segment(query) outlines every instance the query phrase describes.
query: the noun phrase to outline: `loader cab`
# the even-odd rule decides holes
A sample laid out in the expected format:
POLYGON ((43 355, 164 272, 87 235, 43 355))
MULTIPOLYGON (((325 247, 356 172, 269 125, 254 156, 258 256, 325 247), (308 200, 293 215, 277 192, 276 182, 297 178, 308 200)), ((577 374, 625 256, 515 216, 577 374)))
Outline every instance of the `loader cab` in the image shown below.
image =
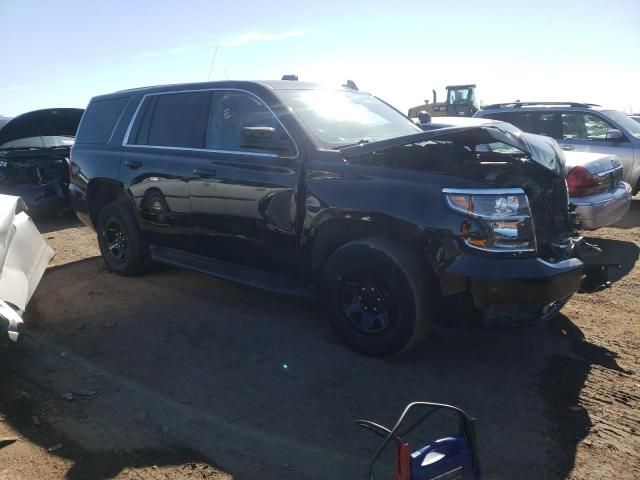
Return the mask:
POLYGON ((477 86, 474 84, 467 85, 446 86, 447 92, 447 116, 463 116, 468 117, 473 115, 478 109, 475 90, 477 86))

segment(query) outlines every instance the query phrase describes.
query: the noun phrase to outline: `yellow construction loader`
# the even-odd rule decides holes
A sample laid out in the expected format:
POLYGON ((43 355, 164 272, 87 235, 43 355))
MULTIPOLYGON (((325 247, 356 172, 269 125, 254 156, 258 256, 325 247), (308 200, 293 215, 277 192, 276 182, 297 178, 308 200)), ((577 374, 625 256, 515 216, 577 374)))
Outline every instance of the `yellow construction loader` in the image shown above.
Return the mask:
POLYGON ((433 90, 433 103, 426 99, 424 104, 409 109, 408 117, 412 118, 416 118, 420 112, 425 112, 433 117, 446 116, 460 116, 471 117, 478 109, 475 93, 476 84, 468 84, 466 85, 454 85, 446 87, 447 93, 446 101, 438 103, 435 90, 433 90))

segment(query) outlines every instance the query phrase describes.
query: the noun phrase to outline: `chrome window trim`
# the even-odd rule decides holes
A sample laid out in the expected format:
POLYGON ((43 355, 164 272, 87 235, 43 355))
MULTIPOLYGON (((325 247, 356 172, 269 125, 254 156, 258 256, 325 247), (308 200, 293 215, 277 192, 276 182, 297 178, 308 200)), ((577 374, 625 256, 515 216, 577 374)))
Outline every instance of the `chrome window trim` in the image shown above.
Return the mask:
POLYGON ((292 136, 271 108, 257 95, 247 90, 236 88, 203 88, 205 89, 185 90, 178 90, 165 92, 149 93, 142 96, 123 137, 122 147, 147 148, 180 150, 241 155, 259 156, 275 158, 297 159, 300 153, 299 149, 292 136), (295 148, 295 153, 293 156, 281 157, 277 154, 272 153, 215 149, 165 146, 157 145, 143 145, 129 144, 129 138, 133 125, 139 114, 141 107, 145 102, 148 97, 163 95, 186 93, 211 92, 226 92, 238 92, 250 95, 263 105, 270 112, 287 135, 295 148))
POLYGON ((294 159, 298 157, 280 157, 276 154, 263 152, 240 151, 207 149, 203 149, 188 147, 161 146, 151 145, 143 145, 127 144, 126 147, 131 148, 141 148, 158 149, 180 151, 189 151, 200 152, 217 153, 239 155, 245 155, 262 157, 294 159))
MULTIPOLYGON (((122 110, 115 123, 110 136, 106 143, 106 144, 110 144, 112 140, 116 130, 128 106, 131 101, 132 97, 129 97, 126 102, 122 109, 122 110)), ((127 98, 125 97, 120 97, 123 98, 127 98)))

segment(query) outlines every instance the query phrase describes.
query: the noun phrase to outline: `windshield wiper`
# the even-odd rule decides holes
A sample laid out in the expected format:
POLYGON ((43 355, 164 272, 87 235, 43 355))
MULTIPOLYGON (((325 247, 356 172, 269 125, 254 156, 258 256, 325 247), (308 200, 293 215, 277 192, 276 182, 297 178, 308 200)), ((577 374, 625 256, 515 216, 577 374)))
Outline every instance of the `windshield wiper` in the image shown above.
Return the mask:
POLYGON ((371 139, 364 138, 356 142, 345 144, 339 145, 332 148, 334 150, 341 150, 341 149, 360 145, 370 143, 371 139))

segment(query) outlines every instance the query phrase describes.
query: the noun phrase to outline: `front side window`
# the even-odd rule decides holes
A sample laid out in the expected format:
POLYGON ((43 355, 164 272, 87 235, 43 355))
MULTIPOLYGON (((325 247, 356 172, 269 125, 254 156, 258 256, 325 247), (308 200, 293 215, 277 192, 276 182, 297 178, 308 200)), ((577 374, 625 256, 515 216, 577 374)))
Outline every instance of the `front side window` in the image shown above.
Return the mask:
POLYGON ((193 148, 205 148, 205 132, 211 96, 210 92, 186 92, 154 95, 147 98, 141 112, 138 131, 131 143, 141 145, 193 148))
POLYGON ((590 140, 598 140, 602 141, 606 140, 607 132, 614 127, 600 117, 594 115, 577 112, 566 112, 562 114, 562 139, 590 140))
POLYGON ((317 143, 322 148, 339 148, 353 144, 370 142, 419 133, 423 130, 402 114, 382 101, 366 93, 336 90, 281 90, 277 92, 285 105, 291 109, 317 143))
POLYGON ((242 92, 216 92, 212 98, 206 137, 206 148, 215 150, 236 151, 246 151, 267 150, 256 145, 251 146, 243 137, 243 129, 250 128, 260 128, 273 129, 278 138, 285 141, 286 134, 273 114, 260 100, 253 96, 242 92))

